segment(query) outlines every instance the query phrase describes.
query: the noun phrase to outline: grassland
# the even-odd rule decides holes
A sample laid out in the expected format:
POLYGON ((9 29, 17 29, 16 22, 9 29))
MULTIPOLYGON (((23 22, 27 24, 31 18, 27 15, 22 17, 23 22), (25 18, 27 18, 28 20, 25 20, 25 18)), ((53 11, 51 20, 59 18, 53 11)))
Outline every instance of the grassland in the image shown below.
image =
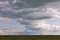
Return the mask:
POLYGON ((28 35, 23 36, 25 35, 18 35, 16 36, 0 36, 0 40, 60 40, 60 36, 53 36, 41 35, 37 36, 39 35, 33 35, 35 36, 31 35, 30 36, 28 35))

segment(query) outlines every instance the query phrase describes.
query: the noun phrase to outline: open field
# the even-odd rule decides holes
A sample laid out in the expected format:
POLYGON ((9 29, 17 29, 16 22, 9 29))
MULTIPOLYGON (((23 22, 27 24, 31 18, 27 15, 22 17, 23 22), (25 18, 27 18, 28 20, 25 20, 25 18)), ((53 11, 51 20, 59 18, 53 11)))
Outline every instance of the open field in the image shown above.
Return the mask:
POLYGON ((16 36, 0 36, 0 40, 60 40, 60 36, 46 36, 48 35, 43 36, 41 35, 37 36, 37 35, 34 36, 30 35, 32 36, 27 35, 23 36, 24 35, 18 35, 16 36))

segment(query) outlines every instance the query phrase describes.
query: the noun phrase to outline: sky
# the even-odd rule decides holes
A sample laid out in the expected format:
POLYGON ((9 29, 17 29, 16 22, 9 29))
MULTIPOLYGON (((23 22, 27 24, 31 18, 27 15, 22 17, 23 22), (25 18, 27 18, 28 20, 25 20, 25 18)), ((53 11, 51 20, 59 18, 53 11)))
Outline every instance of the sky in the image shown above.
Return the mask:
POLYGON ((0 35, 60 35, 60 1, 58 0, 0 0, 0 35))

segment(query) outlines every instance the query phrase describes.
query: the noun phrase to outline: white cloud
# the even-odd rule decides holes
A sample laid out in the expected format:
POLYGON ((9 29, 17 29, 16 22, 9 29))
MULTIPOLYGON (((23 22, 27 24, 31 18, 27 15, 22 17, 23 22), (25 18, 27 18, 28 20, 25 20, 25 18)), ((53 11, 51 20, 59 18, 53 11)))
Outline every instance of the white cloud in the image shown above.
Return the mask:
POLYGON ((18 27, 14 25, 7 24, 5 25, 0 27, 0 35, 20 35, 22 31, 23 33, 25 30, 24 26, 21 25, 18 27), (20 26, 21 26, 21 27, 20 28, 20 26))
POLYGON ((13 19, 8 18, 0 17, 0 21, 9 22, 7 21, 12 21, 13 19))
POLYGON ((10 32, 9 30, 5 30, 3 29, 1 30, 0 31, 0 35, 20 35, 20 33, 16 32, 10 32))

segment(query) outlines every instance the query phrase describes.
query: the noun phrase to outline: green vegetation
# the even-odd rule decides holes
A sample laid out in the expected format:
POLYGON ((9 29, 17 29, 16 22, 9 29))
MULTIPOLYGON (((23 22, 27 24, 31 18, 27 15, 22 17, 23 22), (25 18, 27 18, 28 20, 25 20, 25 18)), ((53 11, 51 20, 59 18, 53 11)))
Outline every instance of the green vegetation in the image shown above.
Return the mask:
POLYGON ((46 36, 42 35, 44 36, 41 35, 37 36, 36 34, 35 36, 31 35, 32 36, 27 35, 23 36, 24 35, 18 35, 16 36, 0 36, 0 40, 60 40, 60 36, 50 36, 44 35, 46 36))

